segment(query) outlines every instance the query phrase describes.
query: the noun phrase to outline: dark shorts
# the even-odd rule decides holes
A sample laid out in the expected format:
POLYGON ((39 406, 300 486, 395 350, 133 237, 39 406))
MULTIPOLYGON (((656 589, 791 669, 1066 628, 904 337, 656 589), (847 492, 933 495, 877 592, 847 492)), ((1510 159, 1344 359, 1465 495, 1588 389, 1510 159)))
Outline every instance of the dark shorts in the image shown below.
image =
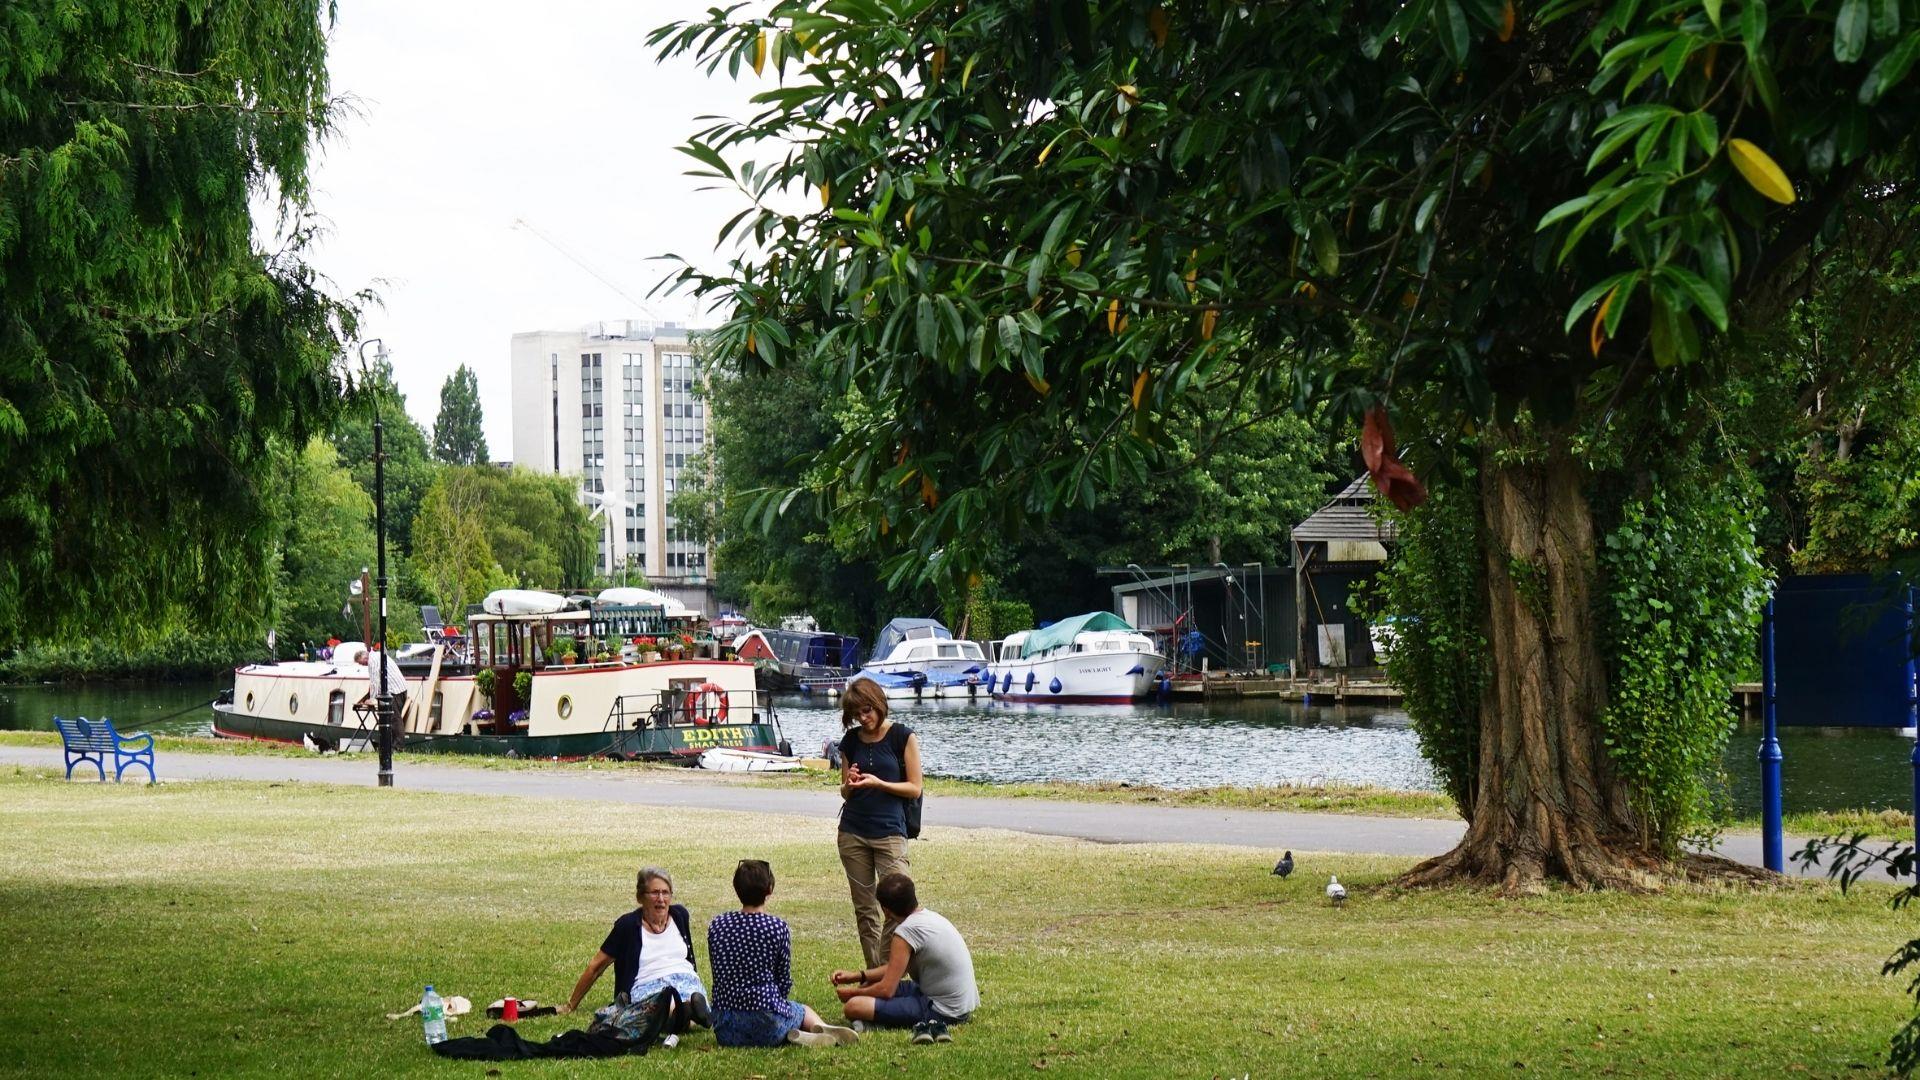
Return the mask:
POLYGON ((887 1027, 908 1028, 929 1020, 939 1020, 951 1024, 966 1022, 967 1017, 949 1017, 939 1012, 932 1001, 910 980, 902 980, 897 986, 892 997, 887 999, 874 999, 874 1023, 887 1027))

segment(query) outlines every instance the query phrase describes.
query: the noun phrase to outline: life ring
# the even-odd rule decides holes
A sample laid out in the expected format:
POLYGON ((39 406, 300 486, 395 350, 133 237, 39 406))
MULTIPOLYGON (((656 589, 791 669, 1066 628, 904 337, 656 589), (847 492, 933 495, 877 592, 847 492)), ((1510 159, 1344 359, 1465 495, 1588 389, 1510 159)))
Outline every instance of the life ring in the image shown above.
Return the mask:
POLYGON ((701 684, 689 691, 685 699, 685 713, 688 723, 701 726, 713 723, 725 723, 729 715, 729 696, 726 690, 717 684, 709 681, 701 684))

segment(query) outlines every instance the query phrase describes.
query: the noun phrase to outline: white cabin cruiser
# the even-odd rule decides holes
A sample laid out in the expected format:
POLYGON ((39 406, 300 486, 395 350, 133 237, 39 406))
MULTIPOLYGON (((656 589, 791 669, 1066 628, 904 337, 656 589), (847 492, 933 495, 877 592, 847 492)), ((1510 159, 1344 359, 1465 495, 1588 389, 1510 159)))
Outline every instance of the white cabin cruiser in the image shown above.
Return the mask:
POLYGON ((1167 663, 1148 637, 1111 612, 1094 612, 1061 620, 1041 629, 1019 632, 992 644, 993 659, 986 675, 994 698, 1013 701, 1057 701, 1123 703, 1147 696, 1167 663))

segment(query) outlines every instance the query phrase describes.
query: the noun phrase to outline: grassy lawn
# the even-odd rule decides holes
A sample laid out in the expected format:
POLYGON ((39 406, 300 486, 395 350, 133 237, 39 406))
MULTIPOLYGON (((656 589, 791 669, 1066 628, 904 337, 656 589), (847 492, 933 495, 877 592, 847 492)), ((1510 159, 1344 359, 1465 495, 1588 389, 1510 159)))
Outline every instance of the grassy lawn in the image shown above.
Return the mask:
MULTIPOLYGON (((500 1064, 503 1075, 612 1075, 631 1068, 666 1076, 872 1075, 907 1070, 918 1076, 1509 1075, 1524 1067, 1597 1075, 1873 1075, 1905 1010, 1898 985, 1876 973, 1904 933, 1877 886, 1848 897, 1813 882, 1757 892, 1685 891, 1657 897, 1563 894, 1506 902, 1473 892, 1397 893, 1373 887, 1407 864, 1388 858, 1305 856, 1291 881, 1270 877, 1268 854, 1202 846, 1103 845, 1057 838, 932 828, 912 853, 923 896, 968 934, 982 982, 983 1009, 950 1046, 911 1047, 903 1034, 880 1034, 844 1051, 720 1051, 704 1032, 640 1061, 500 1064), (1355 900, 1336 911, 1320 895, 1329 871, 1355 886, 1355 900)), ((480 1077, 488 1067, 437 1060, 420 1045, 418 1022, 382 1018, 414 1002, 424 982, 483 1004, 502 995, 562 1000, 613 918, 631 905, 633 873, 642 861, 670 867, 698 925, 730 903, 726 881, 738 857, 768 857, 781 879, 772 907, 794 925, 796 997, 823 1007, 828 970, 851 963, 856 944, 828 822, 768 816, 286 784, 71 785, 34 769, 0 774, 0 829, 7 838, 0 898, 12 918, 0 978, 15 994, 0 1040, 0 1072, 345 1075, 398 1072, 480 1077)), ((549 1017, 520 1025, 539 1039, 580 1021, 549 1017)), ((485 1030, 472 1016, 453 1024, 455 1036, 485 1030)))

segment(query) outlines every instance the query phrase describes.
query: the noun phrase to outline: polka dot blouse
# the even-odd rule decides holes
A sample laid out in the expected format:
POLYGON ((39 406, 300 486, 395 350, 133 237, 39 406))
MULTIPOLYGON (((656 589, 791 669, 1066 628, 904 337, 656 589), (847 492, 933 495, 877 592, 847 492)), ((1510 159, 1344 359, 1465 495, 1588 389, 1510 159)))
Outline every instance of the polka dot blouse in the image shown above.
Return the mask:
POLYGON ((712 1006, 717 1009, 748 1011, 773 1011, 783 1007, 791 990, 791 942, 789 928, 782 918, 763 913, 749 914, 735 911, 723 913, 710 920, 707 931, 713 990, 712 1006))

